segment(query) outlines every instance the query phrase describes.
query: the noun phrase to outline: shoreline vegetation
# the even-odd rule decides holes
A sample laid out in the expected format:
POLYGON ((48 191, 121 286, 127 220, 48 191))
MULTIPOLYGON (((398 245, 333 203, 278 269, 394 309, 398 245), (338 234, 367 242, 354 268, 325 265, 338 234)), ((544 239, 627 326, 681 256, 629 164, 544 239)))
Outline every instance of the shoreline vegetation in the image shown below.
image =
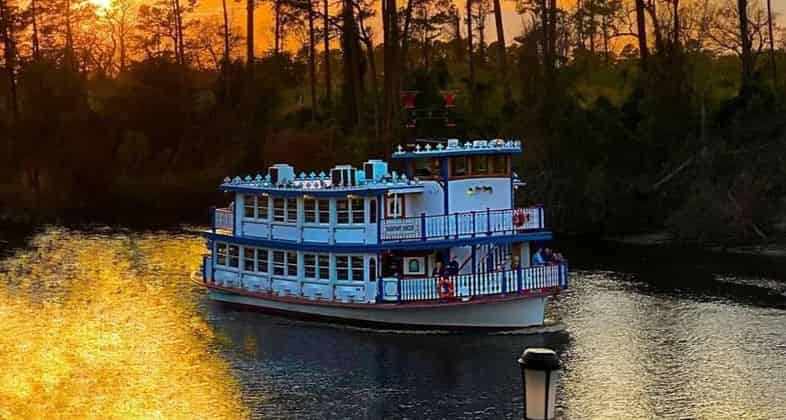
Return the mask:
POLYGON ((514 138, 524 140, 525 151, 513 162, 518 175, 528 183, 521 204, 544 203, 549 228, 558 233, 610 237, 639 232, 668 232, 675 242, 732 248, 784 243, 786 232, 786 30, 761 0, 715 0, 685 4, 663 0, 602 0, 564 5, 523 0, 517 9, 524 23, 514 39, 505 39, 498 1, 470 1, 460 7, 452 1, 410 0, 404 3, 345 0, 335 5, 306 1, 248 2, 249 23, 262 7, 272 6, 274 46, 260 54, 253 27, 237 28, 194 12, 199 2, 114 0, 102 8, 85 0, 34 2, 0 1, 0 223, 32 224, 82 219, 144 225, 207 220, 207 207, 227 203, 216 187, 225 176, 257 175, 275 162, 291 162, 298 172, 324 171, 338 163, 359 164, 367 158, 386 158, 397 145, 419 138, 514 138))

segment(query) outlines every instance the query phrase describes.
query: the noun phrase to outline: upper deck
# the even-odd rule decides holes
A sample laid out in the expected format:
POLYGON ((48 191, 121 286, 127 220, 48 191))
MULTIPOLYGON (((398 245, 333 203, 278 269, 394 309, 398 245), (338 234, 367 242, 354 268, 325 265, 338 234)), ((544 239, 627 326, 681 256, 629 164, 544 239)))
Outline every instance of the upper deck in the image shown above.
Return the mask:
POLYGON ((368 160, 361 169, 346 165, 335 166, 329 173, 295 173, 293 166, 282 164, 273 165, 265 175, 225 178, 220 188, 235 194, 234 207, 214 212, 214 233, 262 240, 306 244, 401 246, 427 246, 438 241, 469 242, 490 237, 519 236, 535 231, 545 232, 543 207, 519 208, 514 207, 514 191, 522 183, 512 170, 511 157, 522 150, 519 141, 487 140, 462 143, 452 139, 447 144, 400 146, 392 157, 402 162, 401 172, 388 170, 388 164, 380 160, 368 160))

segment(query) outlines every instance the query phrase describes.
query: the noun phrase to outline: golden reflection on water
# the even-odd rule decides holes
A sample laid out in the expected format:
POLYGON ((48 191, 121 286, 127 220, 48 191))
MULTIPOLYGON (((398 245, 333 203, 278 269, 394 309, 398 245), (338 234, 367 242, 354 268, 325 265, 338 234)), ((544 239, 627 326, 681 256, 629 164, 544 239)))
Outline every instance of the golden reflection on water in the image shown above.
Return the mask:
POLYGON ((201 240, 188 236, 100 233, 93 236, 60 228, 51 228, 35 237, 29 246, 0 261, 0 418, 240 418, 249 416, 240 400, 239 389, 225 362, 210 351, 217 339, 196 309, 197 296, 186 274, 197 268, 204 247, 201 240))

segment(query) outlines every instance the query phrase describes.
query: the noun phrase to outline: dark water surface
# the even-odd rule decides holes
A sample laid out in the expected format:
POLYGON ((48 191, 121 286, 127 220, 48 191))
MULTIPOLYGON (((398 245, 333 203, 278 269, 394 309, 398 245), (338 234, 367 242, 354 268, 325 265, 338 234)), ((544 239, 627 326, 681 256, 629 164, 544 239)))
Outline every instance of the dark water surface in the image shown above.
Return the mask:
POLYGON ((547 345, 559 350, 565 366, 559 404, 564 419, 682 419, 786 419, 786 287, 778 261, 703 255, 697 256, 654 248, 585 243, 563 243, 575 270, 570 291, 549 304, 549 317, 567 326, 564 332, 541 335, 503 334, 456 335, 384 333, 303 322, 230 309, 206 300, 202 291, 190 282, 188 274, 198 267, 204 241, 188 231, 139 232, 105 228, 75 229, 49 227, 32 234, 0 233, 0 350, 0 373, 0 418, 38 417, 55 411, 69 417, 186 418, 521 418, 521 378, 515 361, 524 347, 547 345))

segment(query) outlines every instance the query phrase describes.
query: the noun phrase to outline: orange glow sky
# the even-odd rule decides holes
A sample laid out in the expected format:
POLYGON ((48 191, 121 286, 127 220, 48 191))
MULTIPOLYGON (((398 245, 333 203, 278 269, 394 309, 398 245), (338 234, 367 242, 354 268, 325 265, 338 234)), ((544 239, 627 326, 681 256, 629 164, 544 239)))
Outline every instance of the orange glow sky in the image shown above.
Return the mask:
MULTIPOLYGON (((270 49, 273 43, 271 2, 263 2, 257 6, 255 32, 256 50, 258 55, 270 49)), ((516 11, 516 2, 512 0, 502 0, 503 10, 503 19, 505 27, 506 40, 509 44, 516 36, 520 35, 522 26, 522 18, 516 11)), ((234 32, 245 35, 245 0, 227 0, 230 19, 234 32)), ((221 0, 200 0, 199 5, 194 17, 199 19, 221 21, 222 17, 221 0)), ((774 10, 780 17, 786 13, 786 0, 771 0, 774 10)), ((487 42, 494 42, 496 38, 492 14, 487 23, 487 42)), ((302 41, 290 36, 285 41, 285 49, 292 50, 299 48, 302 41)), ((378 36, 381 32, 379 16, 374 16, 373 21, 373 28, 378 36)), ((113 0, 89 0, 100 7, 105 7, 113 0)), ((560 7, 571 7, 575 0, 559 0, 560 7)), ((463 14, 465 0, 455 0, 459 9, 463 14)), ((234 54, 242 54, 243 48, 239 48, 234 54)), ((405 0, 397 0, 402 6, 405 0)), ((765 0, 759 0, 765 5, 765 0)), ((334 43, 334 48, 339 47, 334 43)), ((321 4, 322 0, 316 0, 321 4)), ((147 0, 138 0, 142 2, 147 0)))

